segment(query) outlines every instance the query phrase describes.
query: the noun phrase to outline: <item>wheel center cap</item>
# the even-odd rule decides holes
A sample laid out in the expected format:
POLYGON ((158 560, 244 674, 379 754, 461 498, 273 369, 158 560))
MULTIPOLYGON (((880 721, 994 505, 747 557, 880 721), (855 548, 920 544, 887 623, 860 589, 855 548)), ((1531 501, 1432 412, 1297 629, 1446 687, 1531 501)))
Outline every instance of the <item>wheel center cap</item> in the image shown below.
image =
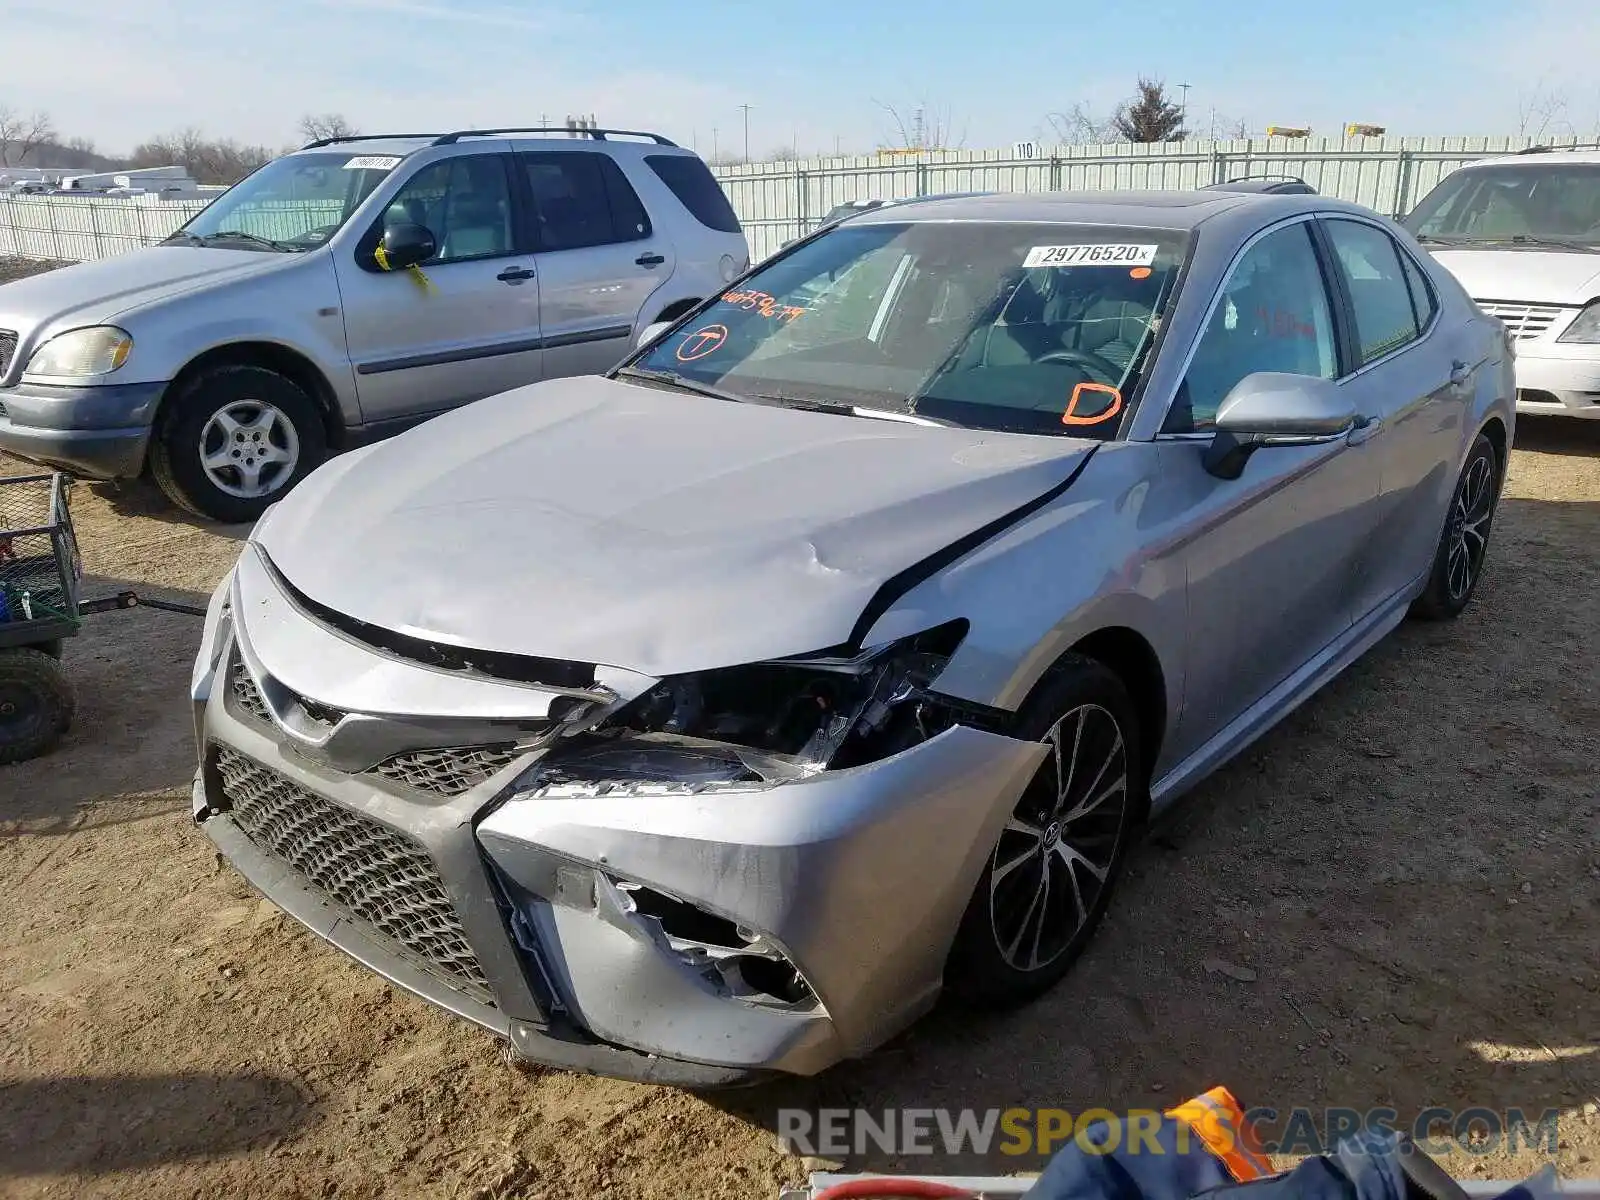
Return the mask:
POLYGON ((0 704, 0 716, 9 716, 15 713, 16 709, 14 704, 10 702, 4 702, 0 704))
POLYGON ((1046 848, 1054 848, 1060 841, 1063 830, 1062 822, 1057 821, 1048 826, 1045 832, 1043 841, 1046 848))

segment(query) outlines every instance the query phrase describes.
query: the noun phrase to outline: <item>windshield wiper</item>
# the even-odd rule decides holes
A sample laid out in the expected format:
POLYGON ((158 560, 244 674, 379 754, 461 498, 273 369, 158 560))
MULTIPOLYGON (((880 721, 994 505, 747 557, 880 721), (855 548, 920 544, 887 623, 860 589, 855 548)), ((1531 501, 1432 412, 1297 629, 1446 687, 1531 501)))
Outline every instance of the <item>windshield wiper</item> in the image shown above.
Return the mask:
POLYGON ((1415 239, 1422 244, 1435 244, 1451 246, 1467 244, 1472 240, 1467 237, 1418 234, 1415 239))
POLYGON ((204 235, 187 234, 193 245, 209 245, 221 241, 239 241, 281 252, 295 252, 303 248, 294 246, 288 243, 262 237, 242 231, 226 230, 204 235))
POLYGON ((735 402, 744 402, 749 398, 697 382, 677 372, 632 366, 619 368, 615 373, 617 377, 636 378, 660 385, 711 398, 735 402))
POLYGON ((1600 253, 1600 246, 1575 239, 1526 234, 1517 234, 1501 237, 1442 237, 1435 235, 1419 236, 1418 240, 1424 244, 1433 243, 1455 246, 1485 247, 1492 248, 1511 246, 1534 248, 1548 248, 1587 253, 1600 253))

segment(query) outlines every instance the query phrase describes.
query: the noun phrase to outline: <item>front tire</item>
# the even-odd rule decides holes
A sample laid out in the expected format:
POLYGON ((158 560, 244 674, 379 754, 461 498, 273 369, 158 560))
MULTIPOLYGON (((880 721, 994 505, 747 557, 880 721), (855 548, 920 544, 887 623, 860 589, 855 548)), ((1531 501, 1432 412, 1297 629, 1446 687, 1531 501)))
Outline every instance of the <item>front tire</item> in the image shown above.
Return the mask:
POLYGON ((1501 470, 1497 452, 1488 437, 1481 433, 1475 439, 1453 493, 1426 588, 1412 606, 1411 615, 1427 620, 1446 620, 1455 618, 1464 610, 1474 594, 1481 575, 1500 490, 1501 470))
POLYGON ((1118 676, 1100 662, 1071 654, 1023 710, 1019 737, 1048 742, 1053 749, 1023 792, 986 863, 955 938, 945 969, 945 989, 958 1000, 987 1007, 1004 1007, 1032 999, 1056 984, 1086 947, 1102 918, 1147 808, 1140 727, 1132 700, 1118 676))
POLYGON ((151 450, 151 469, 157 484, 175 504, 196 515, 228 523, 251 522, 315 468, 326 457, 326 436, 320 411, 314 401, 298 384, 278 372, 258 366, 224 365, 201 372, 174 397, 151 450))
POLYGON ((33 649, 0 650, 0 767, 39 757, 51 750, 69 728, 75 709, 74 696, 58 662, 47 654, 33 649))

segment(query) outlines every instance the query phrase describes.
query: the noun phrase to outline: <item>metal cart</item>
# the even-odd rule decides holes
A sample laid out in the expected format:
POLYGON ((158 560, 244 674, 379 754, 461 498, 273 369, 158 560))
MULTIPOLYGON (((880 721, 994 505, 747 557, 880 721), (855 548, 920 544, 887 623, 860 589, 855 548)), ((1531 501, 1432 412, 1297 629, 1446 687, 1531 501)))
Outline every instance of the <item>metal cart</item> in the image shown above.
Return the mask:
POLYGON ((141 604, 200 616, 205 611, 194 606, 160 601, 143 601, 131 590, 88 602, 81 599, 82 565, 69 510, 70 479, 62 474, 0 476, 0 767, 46 754, 69 728, 75 709, 74 693, 60 663, 64 641, 78 634, 83 618, 93 613, 136 607, 141 604))

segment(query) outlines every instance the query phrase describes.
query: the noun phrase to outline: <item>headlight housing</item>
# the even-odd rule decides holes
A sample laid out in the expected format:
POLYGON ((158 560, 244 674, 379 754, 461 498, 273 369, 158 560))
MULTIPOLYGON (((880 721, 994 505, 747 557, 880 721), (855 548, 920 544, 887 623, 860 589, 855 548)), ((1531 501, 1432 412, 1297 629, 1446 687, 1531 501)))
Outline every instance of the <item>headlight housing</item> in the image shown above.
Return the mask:
POLYGON ((66 378, 76 378, 110 374, 123 366, 132 350, 133 340, 127 332, 114 326, 94 326, 69 331, 49 339, 34 352, 25 370, 25 375, 66 378))
POLYGON ((833 769, 862 765, 905 750, 950 726, 954 716, 926 692, 966 633, 968 622, 958 621, 858 654, 824 654, 721 669, 665 679, 590 731, 570 738, 534 766, 518 792, 521 796, 563 798, 609 795, 661 795, 751 790, 833 769))
POLYGON ((1562 334, 1557 338, 1558 342, 1569 343, 1592 344, 1600 343, 1600 300, 1595 300, 1588 304, 1562 334))

